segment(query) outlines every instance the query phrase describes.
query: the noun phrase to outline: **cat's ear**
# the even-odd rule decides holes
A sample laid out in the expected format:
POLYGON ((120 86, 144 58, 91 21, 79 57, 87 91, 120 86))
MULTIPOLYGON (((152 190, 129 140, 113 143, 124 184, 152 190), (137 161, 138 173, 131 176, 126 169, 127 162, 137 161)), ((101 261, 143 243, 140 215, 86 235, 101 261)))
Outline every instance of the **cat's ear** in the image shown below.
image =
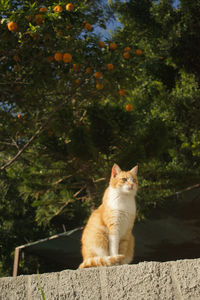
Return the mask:
POLYGON ((130 171, 133 176, 137 176, 138 170, 138 165, 137 165, 130 170, 130 171))
POLYGON ((111 176, 114 177, 116 177, 121 171, 120 167, 116 164, 114 164, 112 168, 111 176))

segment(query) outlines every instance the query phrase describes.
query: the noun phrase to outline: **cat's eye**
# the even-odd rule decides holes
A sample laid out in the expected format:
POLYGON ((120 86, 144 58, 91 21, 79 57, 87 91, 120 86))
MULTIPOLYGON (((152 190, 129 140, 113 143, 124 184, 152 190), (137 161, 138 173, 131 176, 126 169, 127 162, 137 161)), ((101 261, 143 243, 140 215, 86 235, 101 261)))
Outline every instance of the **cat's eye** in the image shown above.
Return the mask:
POLYGON ((122 178, 122 181, 125 182, 127 181, 127 178, 122 178))

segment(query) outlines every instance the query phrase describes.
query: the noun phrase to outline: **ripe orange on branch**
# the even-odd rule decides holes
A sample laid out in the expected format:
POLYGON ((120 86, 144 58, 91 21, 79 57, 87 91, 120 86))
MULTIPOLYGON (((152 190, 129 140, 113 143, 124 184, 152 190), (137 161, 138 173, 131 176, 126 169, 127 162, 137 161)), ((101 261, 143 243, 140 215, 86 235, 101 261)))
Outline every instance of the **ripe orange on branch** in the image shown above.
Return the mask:
POLYGON ((73 70, 76 72, 78 72, 79 68, 79 65, 77 64, 73 64, 73 70))
POLYGON ((79 85, 79 79, 75 79, 75 84, 78 85, 79 85))
POLYGON ((137 49, 135 52, 137 56, 138 54, 138 56, 142 55, 142 50, 141 49, 137 49))
POLYGON ((63 58, 63 54, 59 52, 56 52, 54 56, 55 60, 57 61, 61 61, 63 58))
POLYGON ((125 107, 126 111, 132 111, 133 109, 133 108, 132 104, 127 104, 125 107))
POLYGON ((66 10, 70 11, 71 13, 74 9, 74 5, 72 3, 68 3, 66 6, 66 10))
POLYGON ((91 67, 87 67, 86 69, 86 73, 91 74, 92 72, 92 71, 91 67))
POLYGON ((126 94, 126 90, 124 89, 120 89, 119 92, 120 96, 125 96, 126 94))
POLYGON ((35 21, 37 25, 39 25, 43 23, 44 22, 44 18, 41 14, 37 14, 35 17, 35 21))
POLYGON ((109 49, 113 51, 117 48, 117 44, 115 43, 110 43, 109 45, 109 49))
POLYGON ((103 83, 99 82, 96 83, 96 87, 98 90, 102 90, 104 87, 103 83))
POLYGON ((62 12, 63 8, 59 5, 55 6, 53 10, 55 11, 53 12, 62 12))
POLYGON ((92 25, 89 23, 85 23, 84 28, 86 29, 84 30, 91 31, 92 31, 92 25))
POLYGON ((66 63, 68 63, 72 61, 72 55, 69 53, 65 53, 63 56, 63 61, 66 63))
POLYGON ((123 53, 123 57, 126 59, 130 59, 131 56, 129 52, 127 51, 123 53))
POLYGON ((112 63, 108 63, 110 64, 107 64, 107 70, 109 71, 114 70, 114 65, 112 63))
POLYGON ((98 79, 102 78, 102 73, 98 72, 95 72, 94 75, 95 78, 98 79))
POLYGON ((49 10, 45 7, 41 7, 39 10, 39 12, 47 12, 49 10))
POLYGON ((8 23, 8 30, 13 31, 17 31, 18 27, 17 23, 12 21, 8 23))
POLYGON ((99 41, 99 44, 100 48, 104 48, 105 47, 105 43, 103 41, 99 41))
POLYGON ((19 69, 19 65, 14 65, 14 67, 13 68, 15 72, 18 72, 20 68, 19 69))
POLYGON ((132 51, 130 50, 132 49, 128 46, 129 47, 125 47, 124 50, 126 52, 132 51))

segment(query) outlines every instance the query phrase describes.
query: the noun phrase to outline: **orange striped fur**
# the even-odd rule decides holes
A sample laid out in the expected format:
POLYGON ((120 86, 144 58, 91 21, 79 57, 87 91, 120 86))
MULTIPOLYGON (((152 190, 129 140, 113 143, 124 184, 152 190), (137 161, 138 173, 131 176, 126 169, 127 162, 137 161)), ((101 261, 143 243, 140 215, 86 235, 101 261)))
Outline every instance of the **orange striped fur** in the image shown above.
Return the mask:
POLYGON ((122 171, 118 165, 114 164, 112 171, 109 185, 104 194, 102 203, 91 215, 87 223, 83 232, 81 241, 82 245, 82 251, 83 261, 79 267, 79 268, 83 268, 103 266, 108 266, 120 264, 129 263, 132 261, 134 253, 134 237, 132 233, 136 214, 136 208, 135 197, 138 187, 138 183, 137 176, 138 166, 136 166, 129 171, 122 171))

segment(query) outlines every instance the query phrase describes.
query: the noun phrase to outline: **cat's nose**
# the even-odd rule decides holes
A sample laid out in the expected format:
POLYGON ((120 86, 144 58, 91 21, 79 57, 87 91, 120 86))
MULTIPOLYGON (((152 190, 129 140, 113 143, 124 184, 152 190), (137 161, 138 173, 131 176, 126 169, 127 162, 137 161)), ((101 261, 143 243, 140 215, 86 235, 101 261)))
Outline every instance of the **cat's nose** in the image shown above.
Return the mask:
POLYGON ((130 185, 131 190, 132 189, 133 189, 134 184, 132 182, 130 185))

